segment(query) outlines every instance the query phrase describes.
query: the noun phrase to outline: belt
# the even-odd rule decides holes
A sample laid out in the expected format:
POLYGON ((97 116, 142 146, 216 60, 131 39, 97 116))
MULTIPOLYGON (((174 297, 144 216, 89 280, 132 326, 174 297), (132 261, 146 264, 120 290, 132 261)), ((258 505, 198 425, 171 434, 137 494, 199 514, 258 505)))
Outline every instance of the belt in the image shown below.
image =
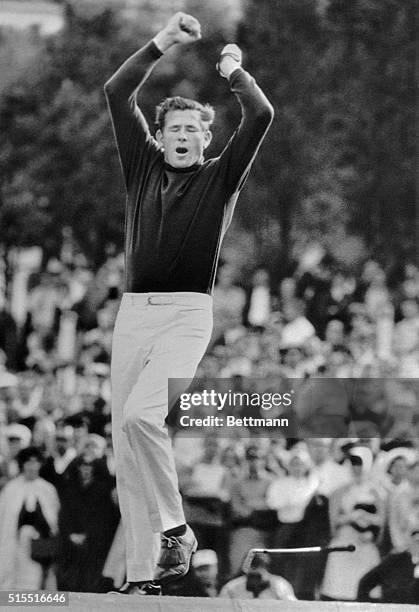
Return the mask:
POLYGON ((186 305, 194 305, 201 306, 207 304, 211 304, 212 298, 208 294, 204 294, 193 292, 175 292, 173 293, 124 293, 122 297, 122 304, 134 306, 161 305, 169 305, 173 304, 186 305))

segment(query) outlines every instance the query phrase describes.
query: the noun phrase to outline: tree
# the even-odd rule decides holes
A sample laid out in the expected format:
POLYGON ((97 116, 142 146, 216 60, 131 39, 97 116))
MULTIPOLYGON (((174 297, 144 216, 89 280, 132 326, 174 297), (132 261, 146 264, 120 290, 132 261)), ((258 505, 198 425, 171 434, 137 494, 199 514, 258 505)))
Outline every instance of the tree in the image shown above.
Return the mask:
POLYGON ((247 3, 247 11, 239 29, 239 43, 245 51, 246 64, 274 106, 276 115, 275 121, 257 158, 243 212, 243 220, 247 226, 258 226, 258 218, 265 225, 272 219, 279 222, 280 234, 279 243, 271 245, 271 264, 276 275, 287 274, 291 256, 291 230, 298 217, 298 211, 301 200, 309 194, 310 180, 318 166, 316 151, 317 138, 314 128, 317 108, 313 103, 317 91, 316 60, 324 46, 321 23, 315 0, 304 0, 297 3, 290 0, 268 0, 262 3, 254 1, 247 3), (255 216, 255 202, 258 203, 258 214, 255 216), (264 214, 259 214, 262 207, 264 214))
POLYGON ((265 249, 277 254, 274 273, 285 273, 293 249, 303 238, 320 238, 325 246, 335 252, 343 239, 355 244, 365 242, 372 254, 388 262, 406 252, 413 254, 415 236, 413 230, 415 195, 414 71, 416 7, 415 0, 353 0, 331 0, 325 13, 315 1, 268 0, 262 3, 250 0, 239 32, 240 42, 246 52, 248 65, 275 107, 276 119, 258 157, 242 212, 242 221, 262 235, 261 225, 280 223, 280 243, 265 249), (258 203, 257 216, 254 212, 254 202, 258 203), (341 212, 336 215, 336 202, 341 212))
POLYGON ((1 240, 7 245, 24 246, 40 243, 49 254, 57 254, 61 244, 63 227, 70 226, 79 245, 92 262, 98 264, 104 259, 106 243, 113 242, 122 245, 124 211, 123 207, 124 195, 118 160, 103 91, 103 84, 113 71, 136 47, 135 41, 126 38, 126 30, 120 28, 117 12, 106 5, 79 3, 75 1, 65 3, 65 26, 62 32, 45 40, 23 77, 7 89, 2 98, 1 117, 4 138, 0 150, 0 163, 3 177, 1 193, 0 223, 6 228, 1 240))
POLYGON ((335 85, 331 94, 335 102, 338 119, 344 128, 341 132, 340 145, 342 152, 340 166, 350 177, 345 186, 345 193, 351 209, 350 227, 366 239, 373 254, 384 254, 397 258, 406 253, 412 255, 415 249, 414 219, 415 215, 415 81, 416 19, 417 3, 413 0, 359 0, 349 3, 339 0, 333 0, 328 7, 328 23, 335 60, 329 71, 329 80, 335 85))

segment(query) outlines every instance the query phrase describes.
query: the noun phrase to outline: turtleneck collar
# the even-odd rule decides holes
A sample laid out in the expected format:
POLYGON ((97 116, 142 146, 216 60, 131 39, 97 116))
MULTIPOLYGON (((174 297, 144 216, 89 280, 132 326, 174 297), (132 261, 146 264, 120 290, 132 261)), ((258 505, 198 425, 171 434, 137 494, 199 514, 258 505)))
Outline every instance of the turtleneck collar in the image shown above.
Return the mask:
POLYGON ((203 164, 194 164, 188 167, 174 167, 169 164, 166 162, 164 162, 164 166, 166 170, 171 172, 178 173, 184 173, 193 172, 197 170, 203 164))

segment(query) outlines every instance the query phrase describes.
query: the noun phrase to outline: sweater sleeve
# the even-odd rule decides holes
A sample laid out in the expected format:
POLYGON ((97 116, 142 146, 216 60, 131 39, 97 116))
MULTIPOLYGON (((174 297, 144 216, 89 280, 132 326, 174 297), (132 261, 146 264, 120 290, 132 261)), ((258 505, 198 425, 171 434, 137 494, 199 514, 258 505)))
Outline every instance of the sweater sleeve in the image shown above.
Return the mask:
POLYGON ((231 90, 236 96, 241 106, 242 116, 240 124, 227 144, 220 157, 220 161, 225 169, 226 173, 225 178, 228 189, 232 193, 240 191, 247 177, 258 150, 273 119, 274 111, 272 106, 251 75, 242 69, 238 67, 231 75, 229 81, 231 90))
POLYGON ((387 557, 380 564, 373 568, 362 577, 359 583, 358 589, 357 600, 361 602, 366 602, 371 601, 370 592, 376 587, 383 584, 385 577, 385 571, 389 562, 387 557))
POLYGON ((104 88, 110 114, 125 182, 127 187, 135 170, 138 166, 141 157, 145 155, 149 149, 156 150, 157 145, 150 132, 146 119, 136 103, 137 93, 148 77, 152 69, 162 54, 152 40, 127 60, 121 66, 106 83, 104 88))

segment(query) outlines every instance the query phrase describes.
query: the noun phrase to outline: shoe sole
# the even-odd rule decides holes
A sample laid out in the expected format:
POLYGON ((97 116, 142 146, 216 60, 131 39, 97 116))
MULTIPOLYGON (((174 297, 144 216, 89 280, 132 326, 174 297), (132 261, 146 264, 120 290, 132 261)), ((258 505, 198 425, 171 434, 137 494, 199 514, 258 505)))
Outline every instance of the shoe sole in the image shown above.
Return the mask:
POLYGON ((107 594, 117 595, 128 596, 148 596, 150 595, 157 596, 161 595, 161 590, 160 585, 156 584, 155 585, 150 583, 147 586, 152 589, 150 590, 154 590, 157 592, 153 593, 154 592, 135 593, 121 592, 120 590, 116 590, 108 591, 107 594))
POLYGON ((165 579, 159 580, 154 580, 154 583, 159 586, 163 586, 169 584, 178 580, 184 577, 189 572, 191 560, 193 555, 196 551, 198 546, 198 542, 196 538, 195 541, 193 545, 191 554, 189 558, 189 561, 186 567, 186 571, 184 573, 177 575, 171 576, 165 579))

